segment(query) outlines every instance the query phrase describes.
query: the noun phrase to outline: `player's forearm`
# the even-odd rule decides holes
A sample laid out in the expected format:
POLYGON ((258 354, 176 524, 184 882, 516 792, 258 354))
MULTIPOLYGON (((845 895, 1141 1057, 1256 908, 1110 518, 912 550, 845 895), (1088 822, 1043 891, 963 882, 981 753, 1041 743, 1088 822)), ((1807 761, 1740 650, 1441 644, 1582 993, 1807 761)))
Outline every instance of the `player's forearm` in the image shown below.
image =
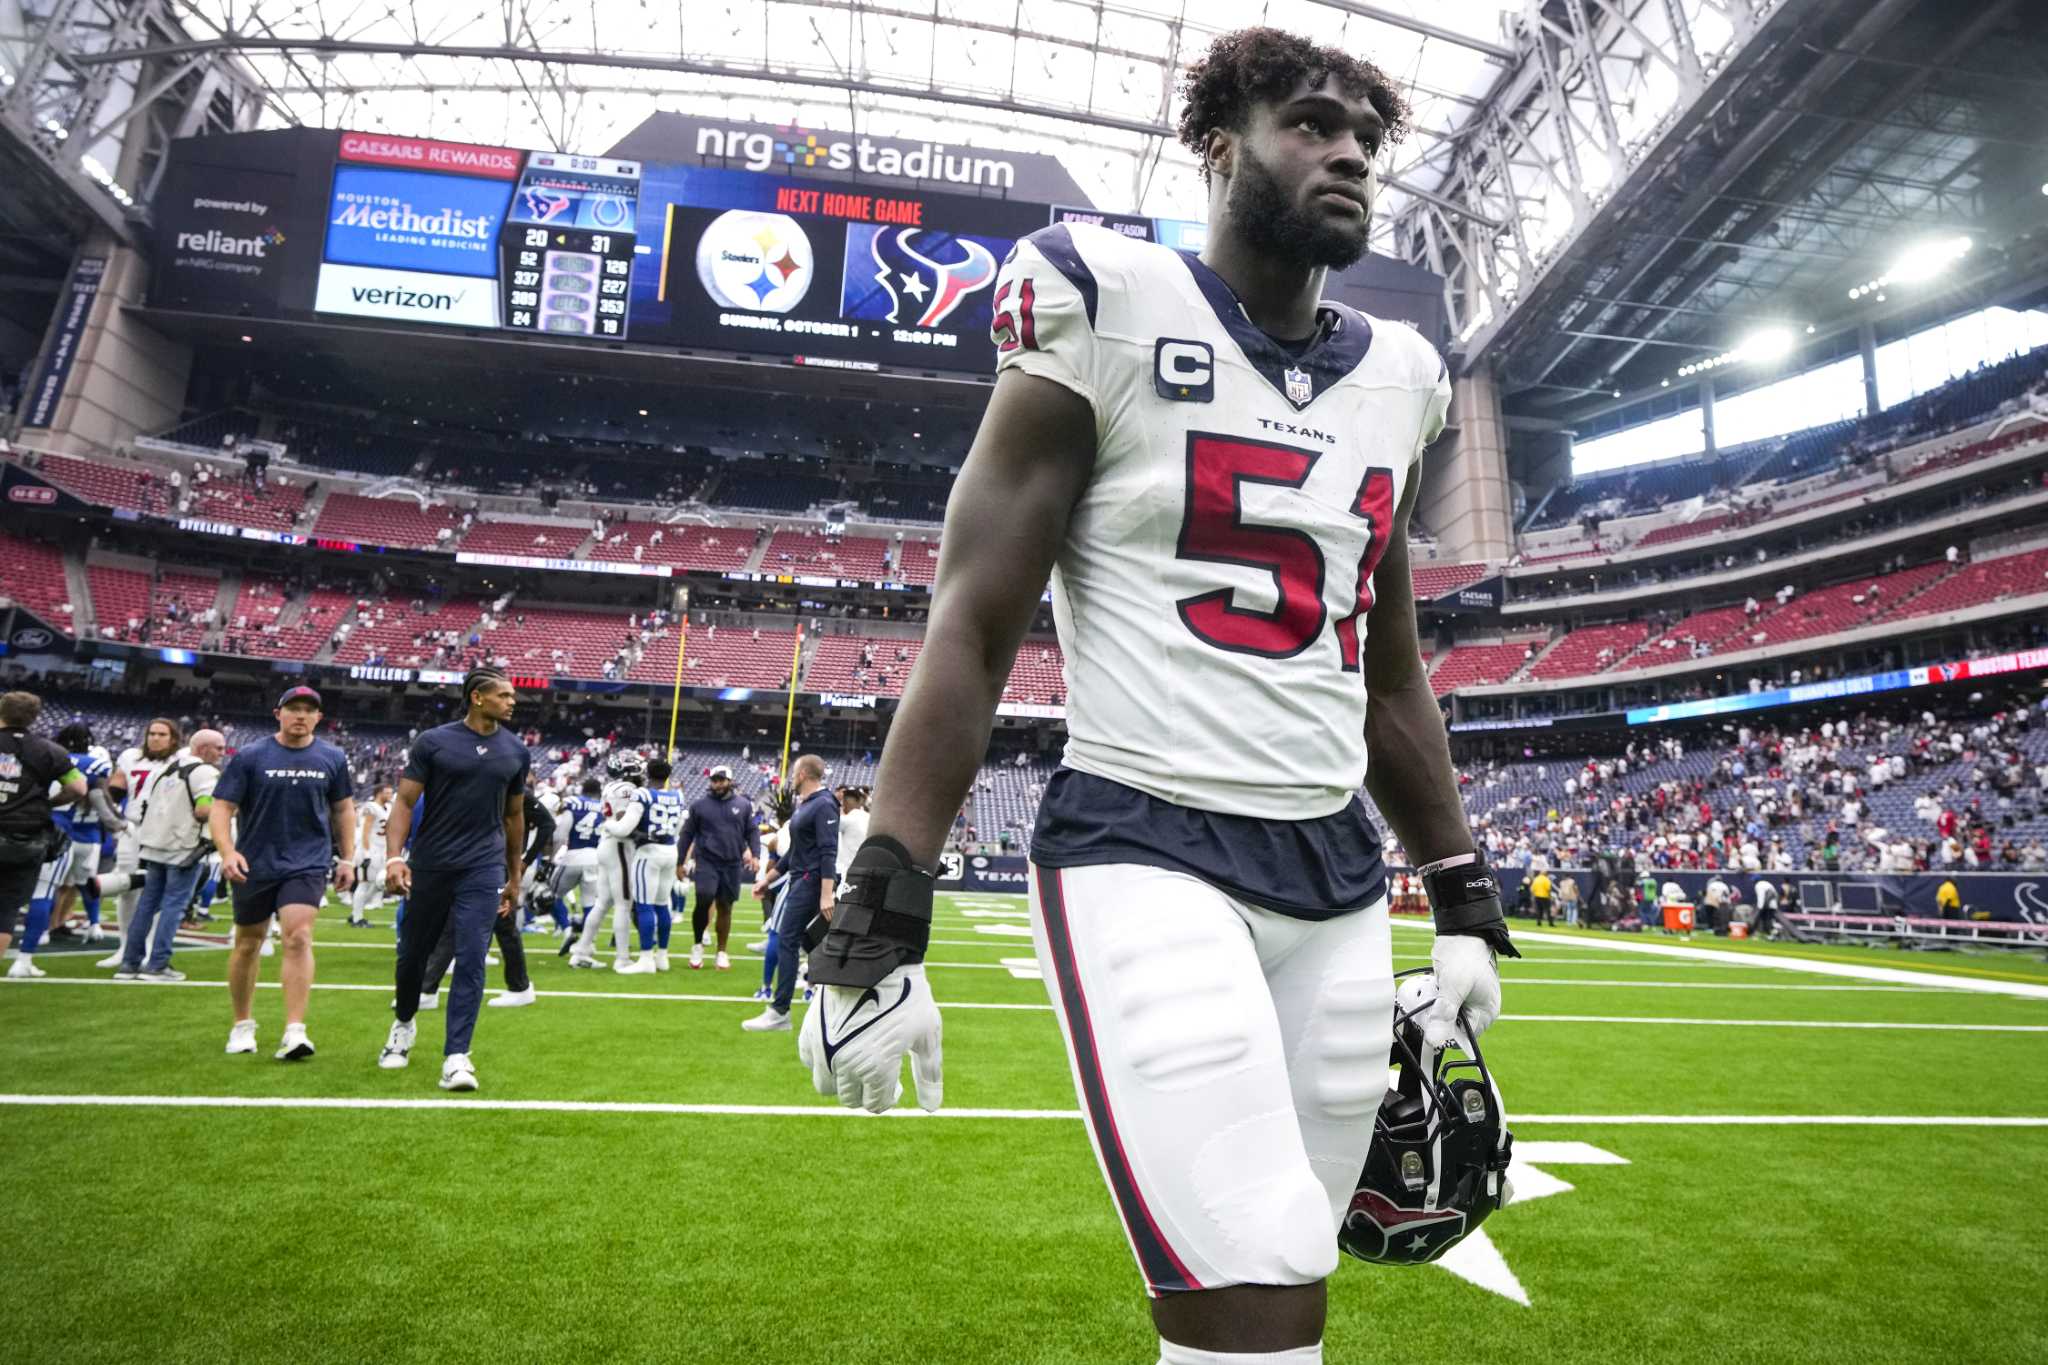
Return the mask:
POLYGON ((218 854, 224 859, 232 857, 236 851, 233 830, 234 817, 237 807, 232 803, 216 800, 207 814, 208 834, 218 854))
POLYGON ((523 812, 506 816, 505 827, 508 882, 517 882, 523 871, 523 854, 525 839, 525 824, 523 812))
POLYGON ((356 855, 356 825, 352 801, 343 801, 334 808, 331 822, 338 835, 338 856, 344 864, 353 865, 356 855))
POLYGON ((892 726, 876 782, 878 799, 867 837, 890 837, 902 843, 918 866, 937 865, 946 836, 969 791, 988 745, 995 712, 1018 642, 1004 643, 968 627, 949 629, 936 625, 917 661, 903 703, 892 726))
POLYGON ((1441 713, 1425 674, 1418 668, 1411 679, 1396 689, 1371 695, 1367 727, 1368 765, 1367 789, 1380 813, 1398 837, 1411 862, 1417 866, 1473 850, 1475 846, 1457 786, 1441 713))
POLYGON ((408 805, 392 809, 386 828, 386 846, 385 850, 387 862, 398 860, 403 857, 412 822, 412 807, 408 805))

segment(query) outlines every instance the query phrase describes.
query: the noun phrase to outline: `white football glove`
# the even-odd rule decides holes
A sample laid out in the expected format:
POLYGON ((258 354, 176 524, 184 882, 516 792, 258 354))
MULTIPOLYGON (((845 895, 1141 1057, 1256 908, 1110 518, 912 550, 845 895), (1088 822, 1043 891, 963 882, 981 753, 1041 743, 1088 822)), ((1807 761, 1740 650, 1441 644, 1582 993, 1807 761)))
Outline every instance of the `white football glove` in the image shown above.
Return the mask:
POLYGON ((879 1114, 895 1106, 902 1096, 901 1072, 905 1053, 909 1055, 918 1103, 923 1110, 935 1112, 942 1106, 942 1021, 921 964, 897 967, 872 988, 819 985, 800 1028, 797 1048, 819 1094, 838 1097, 842 1105, 879 1114))
POLYGON ((1431 954, 1437 995, 1422 1023, 1426 1043, 1436 1049, 1455 1042, 1468 1052, 1459 1024, 1459 1010, 1464 1011, 1464 1024, 1473 1039, 1483 1033, 1497 1017, 1501 1008, 1501 988, 1495 953, 1482 938, 1464 934, 1438 934, 1431 954))

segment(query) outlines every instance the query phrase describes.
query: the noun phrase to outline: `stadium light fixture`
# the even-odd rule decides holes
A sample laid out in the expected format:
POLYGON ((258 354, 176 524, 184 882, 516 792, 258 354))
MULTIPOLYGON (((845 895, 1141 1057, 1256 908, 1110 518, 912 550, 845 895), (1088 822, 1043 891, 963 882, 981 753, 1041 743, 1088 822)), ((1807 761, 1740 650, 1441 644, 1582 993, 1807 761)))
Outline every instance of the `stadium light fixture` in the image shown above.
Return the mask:
POLYGON ((1883 290, 1890 284, 1920 282, 1941 274, 1970 252, 1974 244, 1968 235, 1948 238, 1933 239, 1916 244, 1894 260, 1885 274, 1850 289, 1847 294, 1852 301, 1871 296, 1883 301, 1883 290))
POLYGON ((1748 335, 1733 349, 1722 354, 1686 365, 1678 371, 1679 377, 1688 377, 1737 363, 1778 361, 1789 355, 1796 345, 1794 334, 1789 326, 1773 326, 1760 329, 1748 335))

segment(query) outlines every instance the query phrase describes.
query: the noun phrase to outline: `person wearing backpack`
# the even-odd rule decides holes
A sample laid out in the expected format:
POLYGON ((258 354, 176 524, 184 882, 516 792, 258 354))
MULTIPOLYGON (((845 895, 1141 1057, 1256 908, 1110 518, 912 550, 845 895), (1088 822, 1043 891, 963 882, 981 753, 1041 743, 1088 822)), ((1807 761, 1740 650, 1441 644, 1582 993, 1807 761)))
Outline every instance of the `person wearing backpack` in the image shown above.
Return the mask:
POLYGON ((208 851, 208 814, 225 749, 225 738, 218 730, 202 729, 153 777, 146 792, 139 832, 140 860, 143 888, 134 916, 124 931, 122 959, 114 980, 176 983, 185 977, 170 966, 173 941, 208 851))

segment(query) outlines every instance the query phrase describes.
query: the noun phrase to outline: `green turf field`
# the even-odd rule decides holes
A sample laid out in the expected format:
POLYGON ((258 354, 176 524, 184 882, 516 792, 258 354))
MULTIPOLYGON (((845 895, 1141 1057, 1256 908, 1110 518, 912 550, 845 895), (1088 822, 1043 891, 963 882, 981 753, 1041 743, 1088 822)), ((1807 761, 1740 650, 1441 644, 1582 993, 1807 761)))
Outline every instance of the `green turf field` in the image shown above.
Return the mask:
MULTIPOLYGON (((11 1274, 9 1358, 28 1361, 522 1361, 1151 1362, 1156 1352, 1137 1277, 1078 1120, 1056 1024, 1034 972, 1021 897, 943 902, 930 967, 946 1016, 947 1117, 849 1115, 813 1095, 790 1034, 743 1034, 759 959, 743 955, 732 970, 630 977, 568 969, 544 936, 529 939, 540 1003, 481 1015, 474 1048, 481 1093, 449 1098, 435 1088, 442 1016, 425 1013, 413 1067, 384 1073, 373 1062, 389 1018, 390 932, 347 930, 338 906, 321 923, 311 1062, 272 1062, 282 1016, 276 990, 259 993, 260 1056, 226 1057, 225 953, 180 948, 185 986, 111 985, 88 953, 43 955, 47 982, 0 981, 0 1125, 15 1161, 0 1249, 11 1274)), ((2005 957, 1695 943, 1735 959, 1628 953, 1643 938, 1523 933, 1527 959, 1507 965, 1507 1014, 1486 1039, 1517 1135, 1523 1200, 1490 1220, 1494 1290, 1440 1268, 1390 1272, 1347 1263, 1331 1286, 1330 1362, 2044 1361, 2048 1349, 2048 999, 1855 976, 1866 966, 2048 988, 2043 964, 2005 957)), ((1426 963, 1427 928, 1397 925, 1397 968, 1426 963)))

